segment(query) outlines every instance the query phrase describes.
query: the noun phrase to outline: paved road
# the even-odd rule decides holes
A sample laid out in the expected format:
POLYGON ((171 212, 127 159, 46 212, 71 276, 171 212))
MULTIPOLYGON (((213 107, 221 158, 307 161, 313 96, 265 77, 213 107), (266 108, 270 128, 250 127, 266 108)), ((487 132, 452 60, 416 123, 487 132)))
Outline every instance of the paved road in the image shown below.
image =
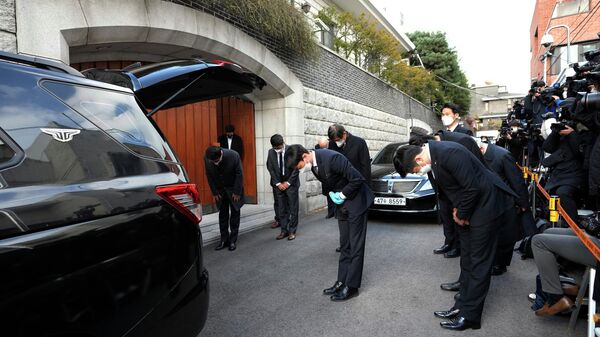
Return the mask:
MULTIPOLYGON (((276 241, 277 230, 265 228, 241 236, 237 251, 213 251, 215 244, 205 248, 205 264, 209 270, 211 279, 210 308, 207 323, 200 337, 250 336, 254 337, 371 336, 567 336, 568 317, 538 318, 530 309, 527 294, 534 289, 536 269, 532 260, 522 261, 517 255, 507 274, 494 278, 486 303, 481 330, 469 330, 464 333, 452 332, 439 328, 439 320, 433 316, 432 311, 449 308, 453 304, 452 293, 439 290, 439 283, 457 280, 459 259, 445 259, 431 253, 443 241, 442 228, 430 218, 372 218, 369 223, 363 280, 360 296, 344 303, 334 303, 321 294, 323 288, 330 286, 336 280, 338 254, 333 251, 338 243, 337 223, 333 220, 324 220, 324 214, 320 213, 301 220, 296 241, 276 241)), ((585 336, 585 321, 579 320, 576 336, 585 336)))

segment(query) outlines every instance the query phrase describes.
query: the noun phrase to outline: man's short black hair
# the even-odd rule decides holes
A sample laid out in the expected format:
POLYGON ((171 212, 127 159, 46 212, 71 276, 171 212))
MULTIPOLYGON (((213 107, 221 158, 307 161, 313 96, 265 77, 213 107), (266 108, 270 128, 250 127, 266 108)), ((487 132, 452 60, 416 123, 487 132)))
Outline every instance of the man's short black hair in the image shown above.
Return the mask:
POLYGON ((278 134, 274 134, 270 139, 270 144, 271 142, 272 147, 283 145, 284 141, 282 135, 278 134))
POLYGON ((226 133, 233 132, 235 131, 235 127, 233 125, 229 124, 225 126, 225 131, 226 133))
POLYGON ((460 114, 461 112, 461 111, 460 107, 456 104, 449 102, 448 102, 443 105, 442 110, 446 108, 451 109, 454 114, 460 114))
POLYGON ((435 139, 433 135, 416 133, 411 133, 410 136, 408 144, 412 145, 421 146, 431 140, 435 140, 435 139))
POLYGON ((414 169, 418 165, 415 160, 416 156, 420 154, 423 150, 423 148, 419 146, 413 145, 405 145, 398 148, 395 153, 393 159, 393 163, 396 170, 404 179, 408 173, 412 173, 414 169))
POLYGON ((328 137, 330 140, 334 140, 336 138, 342 138, 344 133, 346 131, 343 125, 337 124, 332 124, 328 129, 328 137))
POLYGON ((287 169, 292 170, 296 169, 299 162, 303 160, 302 156, 310 152, 300 144, 294 144, 289 146, 286 152, 285 151, 284 159, 287 169))
POLYGON ((221 148, 216 146, 209 146, 206 151, 205 154, 206 158, 209 160, 213 161, 218 160, 221 156, 221 148))

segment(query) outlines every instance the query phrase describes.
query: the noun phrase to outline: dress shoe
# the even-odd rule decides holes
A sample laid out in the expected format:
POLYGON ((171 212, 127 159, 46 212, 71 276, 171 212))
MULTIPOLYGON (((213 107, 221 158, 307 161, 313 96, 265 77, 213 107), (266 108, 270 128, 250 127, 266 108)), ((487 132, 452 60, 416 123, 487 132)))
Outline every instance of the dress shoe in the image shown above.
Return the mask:
POLYGON ((275 221, 271 224, 271 226, 270 227, 274 229, 277 228, 279 228, 281 226, 279 222, 275 221))
POLYGON ((460 293, 456 293, 454 296, 454 300, 456 301, 460 300, 460 293))
POLYGON ((338 253, 342 252, 341 251, 341 247, 337 247, 335 251, 338 253))
POLYGON ((295 233, 291 233, 288 237, 288 241, 289 239, 290 241, 295 239, 296 237, 295 233))
POLYGON ((550 305, 546 302, 543 307, 535 312, 536 316, 551 316, 564 311, 573 307, 574 305, 573 301, 569 297, 564 296, 554 304, 550 305))
POLYGON ((508 271, 507 270, 506 266, 495 265, 492 267, 491 274, 491 275, 496 276, 498 276, 503 274, 508 271))
POLYGON ((451 247, 447 244, 445 244, 439 248, 433 250, 433 253, 436 254, 443 254, 451 250, 451 247))
POLYGON ((455 248, 456 249, 452 249, 445 253, 444 252, 444 257, 447 258, 453 258, 460 257, 460 250, 455 248))
POLYGON ((229 251, 233 251, 236 250, 236 244, 234 243, 230 243, 229 246, 229 251))
POLYGON ((215 247, 215 250, 221 250, 227 247, 229 244, 224 242, 220 242, 220 244, 215 247))
POLYGON ((276 238, 276 240, 281 240, 289 236, 289 234, 287 233, 281 232, 276 238))
POLYGON ((343 285, 337 292, 333 294, 330 298, 333 301, 344 301, 354 297, 358 296, 359 290, 358 292, 358 288, 354 288, 343 285))
POLYGON ((460 281, 456 281, 456 282, 447 283, 443 283, 439 286, 442 290, 451 291, 459 291, 461 286, 460 281))
POLYGON ((329 213, 326 215, 326 219, 329 219, 334 217, 336 215, 333 213, 329 213))
POLYGON ((336 281, 332 287, 324 289, 323 292, 324 295, 332 295, 336 293, 343 285, 344 284, 340 281, 336 281))
POLYGON ((479 329, 481 328, 481 324, 477 322, 473 322, 469 321, 463 317, 456 317, 448 321, 444 321, 440 322, 441 327, 452 330, 462 331, 468 329, 479 329))
POLYGON ((459 309, 451 308, 450 310, 440 311, 435 311, 433 315, 439 318, 450 319, 457 316, 458 315, 460 311, 459 309))

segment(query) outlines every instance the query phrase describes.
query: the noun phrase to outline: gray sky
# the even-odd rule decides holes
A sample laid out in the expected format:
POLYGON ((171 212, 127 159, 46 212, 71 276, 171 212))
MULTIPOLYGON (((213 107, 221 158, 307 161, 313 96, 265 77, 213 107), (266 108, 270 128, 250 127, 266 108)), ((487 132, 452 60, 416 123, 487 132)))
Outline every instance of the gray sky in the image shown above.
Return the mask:
POLYGON ((466 74, 470 84, 482 85, 487 81, 501 85, 506 85, 509 92, 526 93, 530 85, 530 61, 529 30, 536 0, 461 0, 453 1, 443 0, 415 1, 391 0, 370 0, 398 29, 409 33, 416 30, 445 32, 449 43, 458 53, 460 67, 466 74), (404 26, 400 28, 400 12, 404 13, 404 26))

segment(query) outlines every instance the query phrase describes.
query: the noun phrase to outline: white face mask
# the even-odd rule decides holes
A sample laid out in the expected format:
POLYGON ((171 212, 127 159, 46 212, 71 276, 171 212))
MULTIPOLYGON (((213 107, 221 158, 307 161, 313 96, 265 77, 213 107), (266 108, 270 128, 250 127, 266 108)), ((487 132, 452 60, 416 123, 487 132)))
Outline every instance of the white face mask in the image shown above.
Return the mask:
POLYGON ((274 149, 277 154, 278 152, 278 154, 283 152, 283 148, 281 149, 274 149))
POLYGON ((442 116, 441 119, 444 126, 449 126, 455 121, 454 117, 450 116, 442 116))
POLYGON ((422 166, 418 173, 418 174, 423 175, 425 175, 432 170, 431 164, 427 164, 424 166, 422 166))
POLYGON ((345 143, 345 141, 343 140, 339 140, 335 142, 338 147, 342 147, 345 143))
POLYGON ((303 172, 310 171, 312 167, 312 163, 305 163, 305 165, 301 171, 299 172, 303 172))
POLYGON ((517 127, 513 127, 512 130, 512 132, 516 133, 518 130, 518 128, 517 127))

